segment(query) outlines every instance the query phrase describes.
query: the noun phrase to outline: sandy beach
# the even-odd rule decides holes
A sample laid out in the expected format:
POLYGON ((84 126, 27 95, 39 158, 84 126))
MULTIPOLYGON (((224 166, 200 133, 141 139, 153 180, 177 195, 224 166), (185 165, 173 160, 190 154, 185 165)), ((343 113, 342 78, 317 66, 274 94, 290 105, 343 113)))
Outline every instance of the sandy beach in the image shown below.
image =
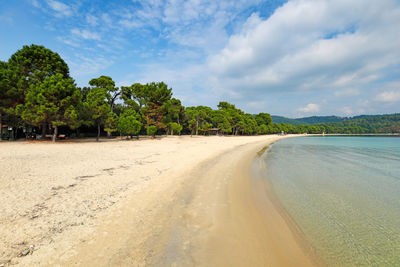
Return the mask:
POLYGON ((0 265, 41 266, 267 266, 312 266, 311 259, 301 246, 290 226, 273 203, 265 193, 255 192, 249 174, 250 166, 257 152, 267 145, 284 137, 274 136, 234 137, 197 137, 183 136, 149 140, 131 141, 111 140, 57 143, 1 142, 0 150, 0 265))

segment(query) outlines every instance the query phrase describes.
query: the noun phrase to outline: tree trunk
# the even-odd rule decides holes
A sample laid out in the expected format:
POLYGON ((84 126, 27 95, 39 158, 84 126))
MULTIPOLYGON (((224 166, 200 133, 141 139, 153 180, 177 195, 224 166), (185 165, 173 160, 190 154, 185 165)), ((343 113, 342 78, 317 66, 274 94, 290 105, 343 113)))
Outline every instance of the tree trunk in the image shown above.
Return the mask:
POLYGON ((2 112, 0 112, 0 143, 2 140, 2 112))
POLYGON ((98 133, 96 139, 97 143, 99 141, 100 133, 100 123, 97 124, 98 128, 98 133))
POLYGON ((111 138, 111 132, 107 132, 107 138, 111 138))
POLYGON ((196 135, 198 135, 198 125, 199 125, 198 121, 196 121, 196 135))
POLYGON ((54 129, 52 138, 52 142, 56 143, 54 142, 56 142, 56 138, 58 133, 58 126, 56 126, 58 125, 54 126, 54 129))
POLYGON ((171 129, 171 130, 171 134, 173 137, 174 133, 173 129, 171 129))
POLYGON ((45 139, 47 124, 46 122, 42 124, 42 135, 41 139, 45 139))

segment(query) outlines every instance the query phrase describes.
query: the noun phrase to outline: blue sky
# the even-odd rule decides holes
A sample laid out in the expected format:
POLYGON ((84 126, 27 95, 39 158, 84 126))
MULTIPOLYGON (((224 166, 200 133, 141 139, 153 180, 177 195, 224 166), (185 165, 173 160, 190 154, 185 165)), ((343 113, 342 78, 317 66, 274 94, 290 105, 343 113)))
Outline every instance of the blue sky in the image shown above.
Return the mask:
POLYGON ((140 82, 164 81, 173 88, 174 96, 182 100, 184 106, 205 105, 213 107, 220 101, 229 101, 249 113, 265 112, 292 117, 333 114, 343 116, 400 112, 400 2, 396 0, 301 0, 283 1, 239 0, 235 1, 187 0, 148 0, 101 1, 73 0, 0 0, 0 60, 6 60, 25 44, 41 44, 59 53, 69 65, 71 74, 79 86, 86 86, 90 79, 103 75, 111 76, 119 86, 140 82))

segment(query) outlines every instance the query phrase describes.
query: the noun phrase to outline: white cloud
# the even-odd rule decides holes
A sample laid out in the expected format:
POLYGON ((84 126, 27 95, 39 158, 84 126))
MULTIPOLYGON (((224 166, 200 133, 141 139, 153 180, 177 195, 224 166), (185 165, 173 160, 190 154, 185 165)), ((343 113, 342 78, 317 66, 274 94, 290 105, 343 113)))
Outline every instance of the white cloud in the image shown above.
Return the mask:
POLYGON ((97 17, 94 16, 90 14, 87 14, 86 17, 86 21, 89 25, 93 26, 97 26, 98 25, 98 21, 97 17))
POLYGON ((71 46, 75 47, 79 47, 79 43, 75 41, 71 40, 67 38, 58 36, 56 39, 59 41, 71 46))
POLYGON ((115 56, 111 61, 93 61, 95 70, 104 71, 101 65, 107 66, 118 60, 118 67, 107 69, 115 78, 127 81, 165 81, 173 87, 175 93, 190 105, 212 105, 213 101, 224 100, 229 101, 249 112, 268 112, 285 115, 299 114, 298 107, 302 107, 302 112, 351 113, 367 112, 385 106, 394 109, 395 105, 383 105, 382 103, 395 103, 383 100, 393 98, 400 87, 387 87, 387 81, 397 79, 400 60, 400 3, 396 0, 290 0, 274 11, 279 1, 259 0, 216 1, 210 0, 133 0, 122 4, 112 3, 99 6, 86 1, 44 0, 28 0, 46 13, 50 11, 63 21, 49 19, 54 28, 59 41, 69 45, 68 49, 85 54, 86 59, 74 58, 74 68, 85 73, 92 72, 89 68, 89 54, 106 59, 115 56), (318 111, 309 102, 318 103, 318 111))
POLYGON ((74 55, 74 59, 70 60, 68 60, 68 63, 71 67, 71 75, 74 77, 80 77, 90 75, 94 75, 107 68, 113 64, 114 62, 112 59, 101 56, 96 57, 92 56, 89 57, 84 55, 74 55))
POLYGON ((66 17, 71 16, 73 13, 71 7, 61 2, 53 0, 47 0, 47 3, 53 11, 57 11, 55 15, 59 17, 65 16, 66 17))
POLYGON ((108 25, 110 25, 112 23, 112 19, 111 18, 108 14, 104 13, 101 17, 104 22, 108 25))
POLYGON ((98 33, 89 31, 84 29, 82 30, 75 28, 71 30, 71 32, 72 34, 80 37, 84 39, 91 40, 99 40, 101 39, 99 34, 98 33))
POLYGON ((396 91, 385 91, 376 96, 376 100, 380 102, 392 103, 399 102, 400 102, 400 88, 396 91))
POLYGON ((311 104, 306 105, 305 107, 299 108, 299 111, 305 113, 315 113, 320 111, 320 106, 317 104, 309 103, 311 104))
POLYGON ((169 1, 134 1, 141 4, 132 8, 127 7, 119 13, 120 19, 119 24, 125 28, 130 30, 134 29, 149 28, 160 32, 162 38, 165 38, 172 42, 183 46, 192 47, 208 51, 214 51, 223 47, 228 37, 225 27, 238 17, 240 13, 253 5, 258 3, 260 0, 236 1, 231 1, 223 0, 219 1, 205 0, 173 0, 169 1))
POLYGON ((40 8, 41 6, 37 0, 32 0, 30 1, 33 6, 37 8, 40 8))
POLYGON ((260 18, 257 14, 253 14, 240 32, 230 37, 226 46, 219 52, 209 57, 209 66, 217 82, 216 86, 238 92, 243 92, 243 97, 248 97, 247 101, 252 101, 251 97, 262 97, 271 92, 291 92, 296 91, 300 93, 311 92, 320 94, 325 90, 345 90, 352 87, 354 95, 360 90, 374 82, 384 78, 388 70, 393 66, 400 64, 400 36, 398 32, 400 25, 400 7, 395 0, 356 0, 352 1, 342 0, 333 1, 293 0, 280 7, 267 19, 260 18))
POLYGON ((335 91, 334 95, 337 97, 345 97, 356 96, 360 95, 360 89, 356 88, 344 88, 346 89, 342 89, 335 91))
POLYGON ((265 110, 266 108, 266 101, 251 101, 247 103, 246 106, 248 109, 257 110, 265 110))

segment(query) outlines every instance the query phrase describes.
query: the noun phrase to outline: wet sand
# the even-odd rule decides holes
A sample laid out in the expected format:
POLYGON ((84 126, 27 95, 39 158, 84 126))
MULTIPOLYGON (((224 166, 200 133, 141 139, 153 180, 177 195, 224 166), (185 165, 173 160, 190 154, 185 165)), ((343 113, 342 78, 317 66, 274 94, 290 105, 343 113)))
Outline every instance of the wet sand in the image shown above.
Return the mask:
POLYGON ((256 153, 266 145, 281 138, 276 136, 238 137, 185 137, 167 137, 161 140, 93 142, 63 144, 31 143, 2 143, 0 153, 2 173, 0 183, 0 197, 2 202, 0 222, 0 260, 24 266, 222 266, 312 266, 309 255, 304 252, 289 226, 272 202, 258 202, 250 183, 249 168, 256 153), (15 257, 25 250, 34 245, 33 253, 23 257, 15 257))

